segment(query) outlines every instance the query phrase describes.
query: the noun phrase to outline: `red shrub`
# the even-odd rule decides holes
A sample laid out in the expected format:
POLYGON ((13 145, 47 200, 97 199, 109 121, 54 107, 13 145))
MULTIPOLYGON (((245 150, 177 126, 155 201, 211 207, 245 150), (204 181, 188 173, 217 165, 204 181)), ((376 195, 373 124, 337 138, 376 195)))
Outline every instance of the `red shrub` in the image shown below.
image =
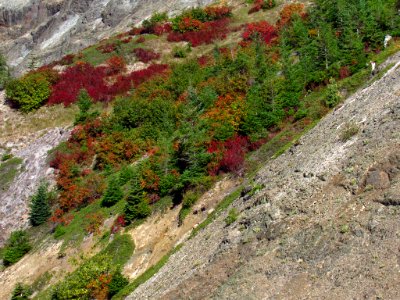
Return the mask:
POLYGON ((203 23, 200 21, 189 16, 187 17, 185 17, 179 22, 178 27, 178 31, 182 33, 189 31, 194 31, 201 30, 203 27, 203 23))
POLYGON ((119 232, 122 228, 126 226, 126 222, 125 217, 124 215, 121 215, 117 217, 113 224, 111 228, 111 233, 114 234, 119 232))
POLYGON ((166 39, 170 42, 175 42, 186 41, 190 43, 194 47, 198 46, 202 44, 209 44, 213 42, 218 39, 225 39, 228 33, 228 29, 229 19, 220 19, 220 20, 203 23, 201 27, 198 31, 188 31, 183 33, 175 32, 171 32, 166 39))
POLYGON ((60 66, 61 65, 71 65, 74 61, 75 56, 73 54, 70 54, 65 56, 59 61, 60 66))
POLYGON ((147 50, 142 48, 137 48, 133 51, 137 59, 142 62, 147 63, 151 61, 151 60, 158 59, 160 58, 160 54, 157 53, 151 50, 147 50))
POLYGON ((113 75, 124 72, 126 69, 126 64, 125 60, 121 57, 117 56, 113 56, 106 62, 108 66, 108 67, 106 70, 106 74, 109 75, 113 75))
POLYGON ((92 98, 97 101, 106 101, 111 100, 107 94, 107 87, 103 79, 106 74, 104 67, 94 67, 89 64, 81 63, 67 69, 62 75, 58 83, 53 86, 51 95, 48 102, 50 105, 62 103, 67 106, 75 102, 78 94, 81 89, 86 89, 92 98))
POLYGON ((276 6, 276 4, 274 0, 255 0, 253 6, 249 11, 249 14, 257 12, 261 10, 262 9, 270 9, 276 6))
POLYGON ((236 136, 224 142, 213 141, 208 149, 208 152, 215 154, 216 161, 209 165, 209 172, 212 176, 216 175, 220 172, 238 172, 243 166, 245 153, 249 151, 250 143, 248 137, 236 136))
POLYGON ((254 39, 258 34, 263 41, 268 45, 272 43, 277 36, 276 28, 272 25, 270 24, 266 21, 261 21, 259 22, 251 23, 247 25, 245 30, 243 34, 243 39, 246 41, 254 40, 254 39))
POLYGON ((205 11, 209 18, 213 20, 216 20, 224 18, 230 17, 232 12, 231 8, 226 6, 210 6, 205 8, 205 11))
POLYGON ((121 42, 125 44, 127 44, 131 42, 132 41, 132 37, 126 37, 128 38, 121 39, 121 42))
POLYGON ((96 49, 103 53, 110 53, 115 51, 116 49, 116 45, 112 43, 107 43, 109 44, 105 44, 98 47, 96 49))
POLYGON ((172 31, 172 27, 170 23, 166 23, 162 24, 156 24, 152 29, 153 33, 159 36, 165 33, 168 33, 172 31))
POLYGON ((339 71, 339 75, 340 79, 344 79, 350 76, 351 74, 351 72, 348 66, 345 66, 341 67, 339 71))
POLYGON ((146 39, 142 36, 140 37, 136 40, 136 43, 141 43, 145 42, 146 39))

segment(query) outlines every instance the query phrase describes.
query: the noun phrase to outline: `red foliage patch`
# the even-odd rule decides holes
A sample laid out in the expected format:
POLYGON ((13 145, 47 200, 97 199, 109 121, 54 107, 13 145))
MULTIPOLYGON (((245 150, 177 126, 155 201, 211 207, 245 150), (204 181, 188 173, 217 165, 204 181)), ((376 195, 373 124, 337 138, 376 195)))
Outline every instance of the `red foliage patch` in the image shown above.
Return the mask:
POLYGON ((204 44, 209 44, 213 42, 218 39, 225 39, 229 31, 228 29, 229 19, 222 19, 218 20, 204 23, 200 23, 202 24, 197 31, 187 31, 182 33, 178 32, 171 32, 166 39, 170 42, 175 42, 186 41, 190 43, 194 47, 204 44))
POLYGON ((106 62, 108 66, 108 67, 106 70, 106 74, 109 75, 114 75, 125 71, 126 69, 126 64, 125 60, 121 57, 117 56, 113 56, 106 62))
POLYGON ((244 32, 242 36, 245 41, 249 41, 254 40, 257 36, 257 35, 268 45, 270 44, 276 39, 277 35, 276 28, 272 25, 270 24, 266 21, 261 21, 259 22, 251 23, 247 25, 244 32))
POLYGON ((53 86, 51 95, 48 102, 50 105, 63 103, 66 107, 67 106, 75 102, 78 94, 81 89, 86 89, 92 98, 97 101, 106 101, 111 99, 108 96, 108 88, 103 79, 106 74, 104 67, 94 67, 89 64, 81 63, 67 69, 62 75, 58 83, 53 86))
POLYGON ((119 232, 122 228, 126 226, 126 222, 124 214, 117 217, 117 218, 114 222, 112 227, 111 228, 111 233, 114 234, 119 232))
POLYGON ((344 79, 350 76, 351 74, 351 72, 348 66, 345 66, 341 67, 339 71, 339 75, 340 79, 344 79))
POLYGON ((250 143, 248 137, 236 136, 224 142, 218 141, 213 141, 209 147, 207 152, 215 154, 215 161, 209 165, 209 175, 214 176, 221 172, 238 172, 243 167, 245 154, 249 151, 250 143))
POLYGON ((253 6, 249 11, 249 15, 250 14, 260 11, 262 9, 270 9, 274 7, 275 6, 275 2, 272 0, 255 0, 253 6))
POLYGON ((105 44, 98 47, 96 49, 103 53, 110 53, 115 51, 116 49, 116 45, 112 43, 107 43, 109 44, 105 44))
POLYGON ((133 51, 137 59, 142 62, 147 63, 151 61, 152 60, 159 59, 161 55, 151 50, 147 50, 142 48, 137 48, 133 50, 133 51))
POLYGON ((206 14, 208 15, 210 19, 215 20, 226 18, 231 16, 231 12, 232 12, 231 8, 226 6, 208 6, 210 7, 206 7, 205 10, 206 14))

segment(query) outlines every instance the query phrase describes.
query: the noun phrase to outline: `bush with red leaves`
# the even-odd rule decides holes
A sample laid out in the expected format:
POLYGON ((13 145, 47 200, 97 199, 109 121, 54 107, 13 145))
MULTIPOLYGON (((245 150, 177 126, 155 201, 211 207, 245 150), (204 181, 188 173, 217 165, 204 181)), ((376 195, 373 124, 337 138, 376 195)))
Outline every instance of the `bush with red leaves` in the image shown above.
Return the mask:
POLYGON ((126 64, 125 60, 121 57, 117 56, 114 56, 107 60, 108 69, 107 67, 106 71, 107 75, 114 75, 125 71, 126 69, 126 64))
POLYGON ((122 228, 126 226, 126 222, 124 214, 117 217, 117 218, 114 222, 111 228, 111 233, 114 234, 118 233, 122 228))
POLYGON ((133 50, 133 52, 138 60, 142 62, 147 63, 153 60, 158 59, 160 58, 160 54, 157 53, 151 50, 147 50, 142 48, 137 48, 133 50))
POLYGON ((275 27, 267 22, 268 21, 261 21, 259 22, 251 23, 247 25, 244 32, 242 36, 245 42, 246 41, 251 41, 258 37, 262 39, 267 45, 271 44, 276 38, 278 35, 275 27))
POLYGON ((78 94, 81 89, 86 89, 90 96, 97 101, 105 101, 110 100, 108 93, 108 88, 104 81, 106 67, 98 67, 96 68, 89 64, 85 63, 81 63, 67 69, 61 76, 60 80, 52 88, 52 93, 47 104, 58 104, 62 103, 67 106, 75 102, 78 94))
POLYGON ((259 11, 263 9, 270 9, 276 6, 276 4, 275 0, 255 0, 253 4, 253 7, 249 10, 249 14, 251 14, 259 11))
POLYGON ((351 74, 351 72, 348 66, 344 66, 339 69, 339 77, 340 79, 344 79, 350 76, 351 74))
POLYGON ((214 176, 221 172, 237 172, 241 170, 243 166, 244 162, 245 154, 248 152, 251 145, 248 137, 238 136, 238 135, 224 142, 218 141, 213 141, 208 149, 208 153, 211 153, 215 155, 215 161, 209 165, 209 175, 214 176))
POLYGON ((226 6, 209 6, 209 7, 204 8, 205 12, 210 20, 216 20, 226 18, 231 16, 232 15, 232 11, 230 7, 226 6))
POLYGON ((112 43, 107 43, 109 44, 105 44, 100 46, 96 48, 97 50, 103 53, 111 53, 115 51, 116 49, 116 45, 112 43))
POLYGON ((126 76, 121 75, 116 78, 116 82, 111 86, 109 88, 109 93, 112 95, 122 94, 128 92, 132 87, 136 87, 142 83, 155 76, 164 73, 168 69, 168 65, 156 64, 152 64, 148 68, 141 70, 132 72, 132 73, 126 76))
POLYGON ((222 19, 218 20, 204 23, 203 22, 201 28, 197 31, 188 31, 183 33, 177 32, 171 32, 166 39, 170 42, 175 42, 186 41, 190 43, 194 47, 204 44, 209 44, 213 43, 216 39, 225 39, 229 31, 228 29, 229 19, 222 19))
POLYGON ((67 55, 61 58, 61 60, 59 62, 60 65, 71 65, 74 61, 75 55, 71 54, 67 55))

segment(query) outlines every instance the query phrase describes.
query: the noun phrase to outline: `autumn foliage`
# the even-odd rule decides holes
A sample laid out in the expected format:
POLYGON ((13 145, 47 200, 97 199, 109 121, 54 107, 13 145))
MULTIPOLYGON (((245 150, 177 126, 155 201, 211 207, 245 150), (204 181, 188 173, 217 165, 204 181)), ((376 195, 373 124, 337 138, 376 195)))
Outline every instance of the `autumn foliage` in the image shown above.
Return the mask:
POLYGON ((276 38, 278 36, 276 28, 272 25, 266 21, 261 21, 259 22, 251 23, 247 25, 244 32, 242 36, 244 40, 245 41, 249 41, 253 40, 258 37, 262 39, 267 45, 271 44, 276 38))

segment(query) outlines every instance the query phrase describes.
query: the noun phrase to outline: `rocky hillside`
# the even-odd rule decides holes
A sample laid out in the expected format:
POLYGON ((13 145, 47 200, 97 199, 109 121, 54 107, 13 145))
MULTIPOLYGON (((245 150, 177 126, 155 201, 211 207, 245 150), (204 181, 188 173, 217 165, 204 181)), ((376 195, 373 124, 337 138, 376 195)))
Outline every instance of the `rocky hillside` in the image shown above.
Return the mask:
POLYGON ((231 226, 226 223, 227 212, 219 216, 217 220, 184 245, 154 277, 139 287, 128 299, 333 299, 400 299, 400 261, 400 83, 400 53, 393 58, 396 63, 384 77, 352 96, 323 120, 284 154, 268 163, 257 175, 255 186, 263 185, 263 189, 251 196, 253 186, 249 186, 228 210, 235 209, 239 215, 231 226))
POLYGON ((205 5, 211 3, 211 0, 171 0, 167 1, 123 0, 20 0, 14 1, 0 0, 0 37, 1 41, 0 50, 8 59, 9 65, 14 68, 14 73, 19 74, 31 66, 39 66, 53 61, 69 53, 77 51, 113 34, 123 31, 140 22, 157 11, 167 11, 172 15, 183 9, 197 5, 205 5))

